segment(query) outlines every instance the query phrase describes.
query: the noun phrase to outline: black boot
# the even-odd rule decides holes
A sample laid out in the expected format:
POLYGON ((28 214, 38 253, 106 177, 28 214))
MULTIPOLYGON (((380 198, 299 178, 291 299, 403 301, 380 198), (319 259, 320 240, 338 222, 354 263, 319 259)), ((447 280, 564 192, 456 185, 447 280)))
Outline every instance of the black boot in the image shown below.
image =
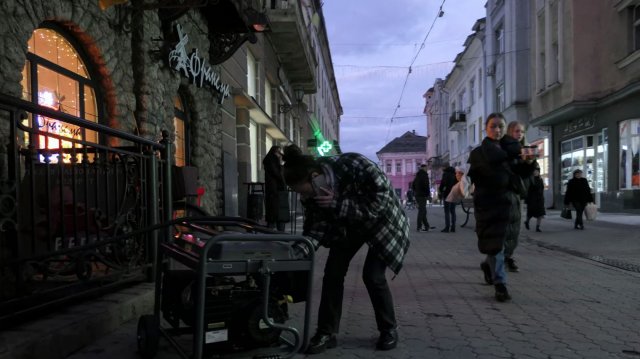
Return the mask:
POLYGON ((536 227, 536 232, 542 232, 539 225, 537 226, 536 227))
POLYGON ((519 272, 519 268, 516 264, 514 259, 510 257, 509 258, 505 258, 505 262, 507 269, 511 272, 519 272))
POLYGON ((496 300, 500 302, 504 302, 512 299, 507 289, 505 284, 500 283, 495 285, 495 296, 496 300))
POLYGON ((528 230, 530 229, 529 222, 528 218, 524 223, 525 224, 525 228, 528 230))
POLYGON ((324 334, 318 332, 312 337, 306 350, 306 354, 318 354, 323 352, 327 349, 334 348, 337 346, 337 339, 335 334, 324 334))
POLYGON ((381 331, 379 338, 376 345, 377 349, 386 351, 391 349, 396 348, 398 340, 398 335, 395 329, 385 331, 381 331))
POLYGON ((450 231, 448 226, 447 226, 442 230, 441 231, 441 232, 448 233, 450 231))
POLYGON ((451 233, 455 232, 455 224, 451 226, 449 230, 449 232, 453 232, 451 233))

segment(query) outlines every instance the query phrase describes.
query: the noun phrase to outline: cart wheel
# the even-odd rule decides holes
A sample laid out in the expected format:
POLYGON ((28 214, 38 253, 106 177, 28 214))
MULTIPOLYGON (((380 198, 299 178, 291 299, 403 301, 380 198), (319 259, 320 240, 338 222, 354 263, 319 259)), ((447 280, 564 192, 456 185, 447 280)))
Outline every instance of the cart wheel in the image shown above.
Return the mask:
POLYGON ((159 339, 159 331, 158 322, 153 315, 142 315, 139 320, 137 330, 137 338, 138 352, 143 359, 150 359, 154 358, 157 352, 159 339))

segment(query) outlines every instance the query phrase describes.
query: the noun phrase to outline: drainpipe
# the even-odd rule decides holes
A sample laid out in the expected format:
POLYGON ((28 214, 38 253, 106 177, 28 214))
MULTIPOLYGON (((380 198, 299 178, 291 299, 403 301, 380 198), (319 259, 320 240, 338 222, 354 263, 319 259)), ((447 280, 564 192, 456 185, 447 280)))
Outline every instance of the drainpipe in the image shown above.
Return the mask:
POLYGON ((148 46, 145 41, 144 26, 144 10, 137 10, 144 7, 144 0, 132 0, 133 10, 131 21, 131 46, 132 50, 133 84, 133 89, 136 102, 134 113, 138 134, 145 137, 152 134, 146 134, 144 125, 148 123, 148 99, 149 87, 145 76, 146 64, 145 56, 148 52, 148 46))

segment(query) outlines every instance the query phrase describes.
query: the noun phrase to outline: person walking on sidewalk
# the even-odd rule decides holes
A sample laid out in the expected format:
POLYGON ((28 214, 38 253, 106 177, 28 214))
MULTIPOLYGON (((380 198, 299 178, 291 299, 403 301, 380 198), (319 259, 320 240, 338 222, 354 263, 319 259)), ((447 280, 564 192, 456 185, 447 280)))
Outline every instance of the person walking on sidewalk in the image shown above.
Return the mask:
POLYGON ((286 185, 282 173, 282 150, 280 146, 273 145, 263 160, 263 165, 265 173, 265 217, 268 227, 275 228, 280 231, 284 231, 288 218, 282 218, 281 208, 285 206, 288 213, 288 201, 283 197, 281 201, 281 193, 286 191, 286 185))
POLYGON ((527 230, 531 229, 529 223, 531 218, 536 218, 536 232, 541 232, 540 225, 546 213, 544 203, 544 184, 542 179, 540 176, 540 167, 535 167, 532 178, 530 180, 527 196, 525 202, 527 205, 527 212, 526 219, 524 223, 527 230))
POLYGON ((568 181, 564 201, 565 206, 568 206, 570 202, 576 210, 576 216, 574 226, 575 229, 584 229, 583 218, 583 213, 587 203, 593 202, 593 197, 587 179, 582 177, 583 171, 577 168, 573 173, 573 178, 568 181))
POLYGON ((303 153, 297 145, 288 145, 284 152, 284 177, 287 184, 296 192, 300 194, 305 216, 302 233, 330 249, 325 266, 318 316, 317 331, 310 341, 307 353, 316 354, 337 346, 337 335, 341 318, 345 276, 351 259, 366 242, 368 250, 364 264, 362 276, 373 306, 377 327, 380 333, 376 346, 379 350, 389 350, 395 348, 398 341, 397 326, 392 295, 385 276, 387 267, 396 274, 400 271, 409 246, 409 225, 399 198, 385 174, 375 164, 360 154, 348 153, 333 157, 323 157, 316 159, 303 153))
POLYGON ((467 175, 475 185, 474 196, 474 214, 476 221, 476 233, 478 240, 478 247, 480 252, 487 255, 481 266, 485 280, 489 284, 494 284, 495 292, 495 297, 498 301, 502 302, 512 299, 506 287, 506 274, 504 266, 505 241, 520 227, 520 196, 524 191, 522 179, 531 173, 520 173, 527 168, 520 165, 524 162, 521 157, 521 145, 516 139, 505 135, 506 123, 504 116, 500 113, 491 113, 487 118, 485 125, 486 136, 479 147, 475 148, 470 154, 468 161, 470 165, 467 175))
MULTIPOLYGON (((516 263, 513 255, 518 245, 518 241, 521 228, 519 224, 515 230, 510 233, 505 242, 505 262, 507 269, 511 272, 519 272, 519 268, 516 263)), ((517 140, 521 147, 527 146, 525 135, 525 124, 519 121, 511 121, 507 126, 506 135, 511 137, 516 140, 517 140)), ((520 205, 513 209, 518 212, 517 214, 518 218, 522 218, 522 208, 520 200, 519 203, 520 205)), ((523 180, 523 184, 527 187, 531 179, 528 178, 523 180)), ((525 189, 521 199, 525 198, 527 194, 525 189)))
POLYGON ((427 200, 431 197, 429 176, 427 172, 427 165, 423 164, 417 172, 412 185, 418 208, 417 219, 417 232, 425 232, 436 227, 431 228, 427 218, 427 206, 426 208, 427 200))
POLYGON ((447 233, 450 232, 455 232, 456 213, 455 211, 457 203, 453 202, 447 202, 446 199, 453 187, 458 181, 456 178, 456 173, 455 169, 447 164, 444 169, 439 188, 439 195, 443 200, 444 205, 445 223, 445 227, 441 232, 447 233))

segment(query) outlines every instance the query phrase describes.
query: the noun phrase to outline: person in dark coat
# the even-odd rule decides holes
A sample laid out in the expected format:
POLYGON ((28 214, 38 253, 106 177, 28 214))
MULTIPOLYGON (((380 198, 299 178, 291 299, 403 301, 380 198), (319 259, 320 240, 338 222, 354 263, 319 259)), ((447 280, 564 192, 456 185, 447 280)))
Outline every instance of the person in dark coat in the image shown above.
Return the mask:
POLYGON ((470 154, 468 162, 470 166, 467 175, 475 185, 474 196, 474 214, 476 221, 476 231, 479 251, 488 257, 480 264, 487 284, 494 284, 496 299, 501 302, 512 299, 506 287, 506 276, 504 258, 505 241, 512 233, 517 232, 520 225, 520 196, 523 191, 522 179, 530 176, 533 169, 527 171, 527 162, 521 156, 521 145, 516 139, 505 135, 506 125, 504 117, 501 113, 491 113, 484 124, 487 135, 483 140, 480 146, 474 149, 470 154))
MULTIPOLYGON (((511 272, 519 272, 519 268, 516 263, 513 255, 518 245, 518 241, 520 233, 520 226, 518 226, 516 231, 512 232, 505 242, 505 253, 504 251, 506 268, 511 272)), ((516 120, 508 123, 506 134, 519 142, 521 146, 527 146, 525 135, 526 131, 524 123, 516 120)), ((518 206, 517 211, 520 212, 517 216, 521 217, 521 206, 518 206)), ((529 182, 529 177, 524 182, 525 188, 529 182)), ((522 199, 526 198, 526 193, 522 193, 522 199)))
POLYGON ((425 232, 431 229, 427 217, 427 210, 426 206, 427 200, 431 197, 429 176, 427 172, 427 165, 423 164, 420 168, 415 177, 412 186, 417 203, 418 208, 417 219, 417 232, 425 232))
POLYGON ((288 203, 280 203, 280 192, 286 191, 286 186, 282 172, 282 151, 281 146, 273 145, 263 160, 263 165, 265 173, 265 217, 268 227, 272 228, 276 228, 280 231, 284 231, 285 227, 286 219, 280 218, 279 213, 282 206, 288 207, 288 203))
POLYGON ((448 202, 445 200, 451 191, 452 187, 459 181, 457 181, 454 168, 450 166, 446 166, 443 171, 443 173, 439 187, 439 192, 440 196, 443 200, 444 205, 445 221, 445 227, 441 232, 447 233, 450 232, 455 232, 456 213, 455 211, 457 203, 452 202, 448 202))
POLYGON ((531 229, 530 228, 529 222, 531 218, 536 218, 536 232, 541 232, 540 225, 546 213, 544 203, 544 183, 540 175, 540 170, 537 166, 534 170, 533 175, 529 180, 529 184, 527 196, 525 202, 527 205, 527 210, 526 219, 524 223, 527 230, 531 229))
POLYGON ((583 213, 587 203, 593 202, 593 197, 587 179, 582 177, 583 171, 578 169, 573 172, 573 178, 568 181, 564 201, 565 206, 568 206, 570 202, 576 210, 576 214, 574 226, 575 229, 584 229, 583 220, 583 213))
POLYGON ((344 291, 344 280, 352 260, 361 247, 368 247, 362 271, 362 277, 374 309, 375 319, 380 335, 376 345, 378 350, 390 350, 396 347, 398 342, 397 325, 392 295, 385 274, 387 267, 397 275, 402 267, 409 245, 409 224, 399 197, 387 177, 377 165, 362 155, 355 153, 345 153, 338 156, 316 158, 303 154, 297 145, 288 145, 284 151, 284 178, 292 190, 300 194, 305 216, 302 234, 317 240, 321 245, 329 247, 329 253, 325 264, 316 333, 310 340, 306 353, 317 354, 337 346, 337 335, 339 331, 344 291))

